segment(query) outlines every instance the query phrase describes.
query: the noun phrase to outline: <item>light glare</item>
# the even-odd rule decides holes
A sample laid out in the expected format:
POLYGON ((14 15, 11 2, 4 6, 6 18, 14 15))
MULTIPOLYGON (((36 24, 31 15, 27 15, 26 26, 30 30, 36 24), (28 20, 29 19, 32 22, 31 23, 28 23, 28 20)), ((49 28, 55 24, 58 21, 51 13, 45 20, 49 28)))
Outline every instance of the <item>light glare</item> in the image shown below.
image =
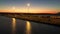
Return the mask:
POLYGON ((28 8, 30 5, 30 3, 27 3, 28 8))

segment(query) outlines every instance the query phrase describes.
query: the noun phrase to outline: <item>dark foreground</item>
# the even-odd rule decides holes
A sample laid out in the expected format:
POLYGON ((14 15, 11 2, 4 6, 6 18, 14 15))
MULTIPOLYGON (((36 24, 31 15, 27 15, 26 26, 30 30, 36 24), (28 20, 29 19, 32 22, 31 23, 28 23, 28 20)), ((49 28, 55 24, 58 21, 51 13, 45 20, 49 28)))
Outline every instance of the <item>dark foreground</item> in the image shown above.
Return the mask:
MULTIPOLYGON (((39 23, 31 22, 31 29, 32 27, 31 31, 32 33, 30 34, 60 34, 60 27, 56 26, 55 26, 44 24, 39 23)), ((11 22, 12 24, 11 19, 11 18, 6 17, 2 16, 0 16, 0 34, 11 34, 12 28, 11 22)), ((16 29, 15 33, 18 34, 25 34, 26 22, 27 21, 17 19, 16 25, 16 29)))

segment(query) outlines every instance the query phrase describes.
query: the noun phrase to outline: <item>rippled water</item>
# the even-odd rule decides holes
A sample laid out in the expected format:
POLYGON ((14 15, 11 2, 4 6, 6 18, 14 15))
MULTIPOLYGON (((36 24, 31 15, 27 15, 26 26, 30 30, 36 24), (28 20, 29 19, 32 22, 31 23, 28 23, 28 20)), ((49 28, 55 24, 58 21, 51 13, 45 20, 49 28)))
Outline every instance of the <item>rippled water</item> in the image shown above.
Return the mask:
POLYGON ((15 18, 10 18, 2 16, 0 16, 0 34, 60 34, 60 27, 50 25, 38 23, 36 22, 31 22, 18 19, 15 20, 15 18))

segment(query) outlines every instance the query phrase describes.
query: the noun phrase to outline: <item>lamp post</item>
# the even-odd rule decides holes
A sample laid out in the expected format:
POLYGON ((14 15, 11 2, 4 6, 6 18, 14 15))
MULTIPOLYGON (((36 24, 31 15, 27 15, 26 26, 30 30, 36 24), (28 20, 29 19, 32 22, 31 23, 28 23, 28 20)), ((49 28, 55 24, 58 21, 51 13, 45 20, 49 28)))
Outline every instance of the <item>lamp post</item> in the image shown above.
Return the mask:
POLYGON ((27 3, 27 11, 29 14, 30 3, 27 3))

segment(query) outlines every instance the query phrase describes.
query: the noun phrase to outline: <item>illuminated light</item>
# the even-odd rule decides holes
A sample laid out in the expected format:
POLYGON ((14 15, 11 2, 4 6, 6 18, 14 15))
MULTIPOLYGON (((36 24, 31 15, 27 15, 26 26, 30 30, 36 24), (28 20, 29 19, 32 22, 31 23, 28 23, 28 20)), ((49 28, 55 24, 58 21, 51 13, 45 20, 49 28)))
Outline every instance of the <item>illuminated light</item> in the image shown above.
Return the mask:
POLYGON ((26 21, 26 34, 31 34, 31 25, 29 21, 26 21))
POLYGON ((27 3, 27 13, 30 13, 30 3, 27 3))
POLYGON ((16 28, 15 30, 16 26, 16 19, 14 18, 12 18, 12 34, 15 34, 16 28))
POLYGON ((30 3, 27 3, 28 8, 30 5, 30 3))

